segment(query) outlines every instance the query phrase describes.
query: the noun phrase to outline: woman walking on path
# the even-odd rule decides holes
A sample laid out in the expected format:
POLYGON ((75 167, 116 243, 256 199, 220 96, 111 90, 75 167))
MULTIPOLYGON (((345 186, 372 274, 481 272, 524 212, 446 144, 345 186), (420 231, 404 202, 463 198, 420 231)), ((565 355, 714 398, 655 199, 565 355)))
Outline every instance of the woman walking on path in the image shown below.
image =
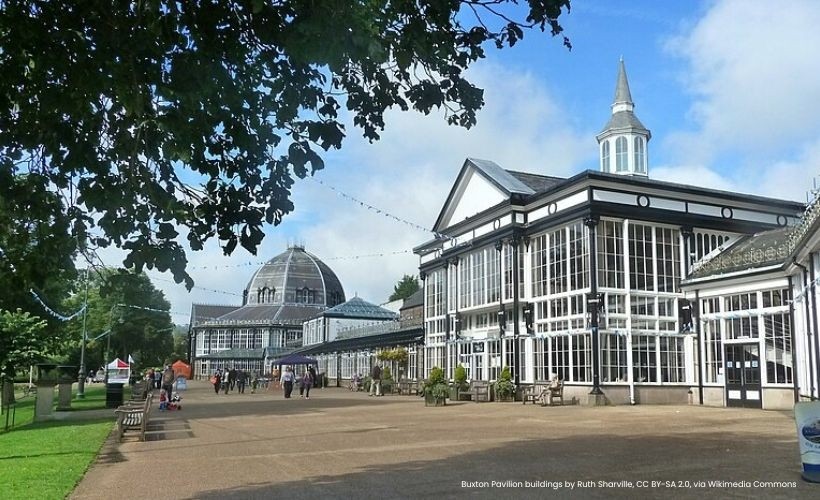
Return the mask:
POLYGON ((314 376, 309 368, 304 374, 302 378, 302 387, 304 390, 304 396, 306 399, 310 399, 310 390, 314 383, 314 376))

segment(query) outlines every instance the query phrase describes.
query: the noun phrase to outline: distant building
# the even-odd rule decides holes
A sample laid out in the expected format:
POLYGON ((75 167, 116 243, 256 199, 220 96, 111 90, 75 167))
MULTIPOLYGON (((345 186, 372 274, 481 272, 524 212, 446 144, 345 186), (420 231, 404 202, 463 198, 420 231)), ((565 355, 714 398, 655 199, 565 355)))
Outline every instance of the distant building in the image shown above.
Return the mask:
POLYGON ((375 325, 389 321, 396 321, 399 315, 391 311, 366 301, 358 297, 354 297, 348 301, 321 312, 315 317, 306 321, 303 325, 303 346, 307 347, 312 345, 336 340, 340 331, 348 330, 365 326, 375 325))
POLYGON ((302 326, 305 321, 328 309, 346 301, 344 291, 336 274, 323 262, 300 246, 293 246, 263 265, 253 276, 243 292, 242 306, 212 306, 193 304, 191 320, 194 350, 193 361, 195 375, 201 377, 208 376, 218 368, 231 367, 268 372, 274 358, 302 347, 302 326))
POLYGON ((818 201, 808 208, 802 203, 659 181, 650 178, 648 144, 652 134, 635 115, 624 64, 620 63, 610 119, 597 137, 600 169, 564 178, 507 170, 488 160, 466 159, 433 227, 437 237, 417 246, 424 293, 424 346, 421 377, 438 365, 452 378, 455 367, 463 364, 472 380, 495 380, 504 366, 510 367, 518 386, 549 380, 555 374, 565 382, 565 397, 591 404, 680 403, 788 408, 799 398, 817 398, 820 379, 816 285, 819 278, 818 201))
MULTIPOLYGON (((367 376, 375 363, 389 367, 394 380, 405 379, 418 380, 422 373, 423 366, 418 363, 423 361, 421 344, 423 340, 422 301, 422 292, 420 289, 416 294, 404 300, 398 316, 382 308, 358 299, 351 299, 358 304, 350 309, 351 316, 359 316, 367 310, 374 317, 372 321, 338 329, 334 337, 324 342, 307 345, 298 353, 316 358, 319 364, 319 371, 327 376, 330 385, 344 386, 355 374, 367 376), (390 350, 403 350, 408 354, 404 363, 379 360, 379 353, 390 350), (393 318, 388 321, 388 314, 393 318)), ((334 315, 340 311, 327 310, 326 314, 334 315)), ((344 304, 337 308, 347 309, 344 304)))

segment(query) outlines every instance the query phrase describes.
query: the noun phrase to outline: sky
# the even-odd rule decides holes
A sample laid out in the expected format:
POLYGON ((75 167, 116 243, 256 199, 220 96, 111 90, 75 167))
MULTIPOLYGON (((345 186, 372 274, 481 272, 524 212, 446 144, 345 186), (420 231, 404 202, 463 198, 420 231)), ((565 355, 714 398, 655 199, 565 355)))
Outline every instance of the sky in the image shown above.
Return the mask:
MULTIPOLYGON (((422 228, 432 227, 466 157, 492 160, 504 168, 554 176, 570 176, 588 169, 598 170, 596 136, 609 119, 619 60, 623 56, 637 116, 653 135, 648 146, 649 178, 731 191, 803 201, 820 171, 820 58, 814 53, 820 42, 820 2, 793 0, 775 4, 769 0, 738 0, 659 2, 654 0, 574 0, 571 13, 559 18, 574 48, 566 50, 558 38, 532 31, 512 49, 487 48, 487 58, 472 66, 467 76, 485 90, 485 106, 478 115, 478 125, 469 130, 448 126, 440 114, 390 111, 381 140, 370 145, 352 125, 342 150, 324 155, 326 166, 312 179, 298 180, 291 193, 296 209, 278 226, 269 228, 256 256, 240 248, 225 257, 216 241, 200 252, 188 252, 189 270, 197 285, 190 293, 167 274, 147 272, 171 303, 174 323, 186 324, 193 304, 240 304, 242 291, 258 267, 297 242, 328 264, 338 276, 349 299, 356 295, 374 303, 384 303, 403 274, 418 275, 418 259, 411 250, 433 236, 422 228), (349 196, 379 209, 382 214, 351 200, 349 196), (386 213, 411 223, 400 223, 386 213)), ((119 265, 123 256, 113 249, 100 253, 106 265, 119 265)))

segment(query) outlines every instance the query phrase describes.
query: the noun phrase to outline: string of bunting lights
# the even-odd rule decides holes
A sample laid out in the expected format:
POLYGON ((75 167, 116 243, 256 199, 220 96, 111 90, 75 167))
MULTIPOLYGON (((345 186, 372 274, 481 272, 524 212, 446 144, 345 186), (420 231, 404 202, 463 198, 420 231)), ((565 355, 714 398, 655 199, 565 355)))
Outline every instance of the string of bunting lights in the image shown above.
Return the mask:
POLYGON ((45 310, 48 314, 57 319, 64 322, 74 319, 85 311, 87 307, 87 304, 84 304, 79 310, 72 314, 67 316, 61 314, 57 312, 47 305, 32 288, 29 291, 34 298, 45 310))
MULTIPOLYGON (((347 256, 340 256, 324 258, 321 260, 326 261, 357 260, 367 258, 392 256, 393 255, 412 254, 412 250, 406 249, 408 250, 401 250, 368 254, 353 255, 347 256)), ((188 266, 187 269, 193 270, 204 269, 202 270, 213 269, 237 268, 244 267, 255 267, 263 265, 267 263, 267 261, 249 261, 245 263, 217 265, 188 266)), ((196 286, 193 288, 202 288, 196 286)))
POLYGON ((428 233, 432 233, 437 239, 443 239, 448 240, 452 239, 451 237, 437 232, 415 223, 411 222, 371 205, 356 198, 326 183, 315 177, 309 177, 310 179, 331 190, 341 197, 349 200, 380 215, 384 215, 386 217, 414 228, 428 233))

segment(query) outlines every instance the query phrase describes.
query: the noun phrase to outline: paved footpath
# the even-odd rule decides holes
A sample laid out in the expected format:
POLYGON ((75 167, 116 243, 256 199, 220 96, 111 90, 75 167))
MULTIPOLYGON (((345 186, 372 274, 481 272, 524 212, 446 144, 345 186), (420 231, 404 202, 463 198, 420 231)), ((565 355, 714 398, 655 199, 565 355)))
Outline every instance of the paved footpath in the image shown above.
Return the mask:
POLYGON ((455 403, 442 408, 426 408, 420 398, 408 396, 373 397, 336 388, 314 390, 312 399, 283 399, 279 391, 216 396, 207 382, 191 381, 181 412, 154 412, 147 442, 110 440, 70 498, 81 499, 138 499, 195 498, 199 499, 308 498, 314 499, 463 497, 498 498, 748 498, 820 498, 820 485, 802 482, 792 412, 676 406, 592 407, 544 407, 514 403, 455 403))

